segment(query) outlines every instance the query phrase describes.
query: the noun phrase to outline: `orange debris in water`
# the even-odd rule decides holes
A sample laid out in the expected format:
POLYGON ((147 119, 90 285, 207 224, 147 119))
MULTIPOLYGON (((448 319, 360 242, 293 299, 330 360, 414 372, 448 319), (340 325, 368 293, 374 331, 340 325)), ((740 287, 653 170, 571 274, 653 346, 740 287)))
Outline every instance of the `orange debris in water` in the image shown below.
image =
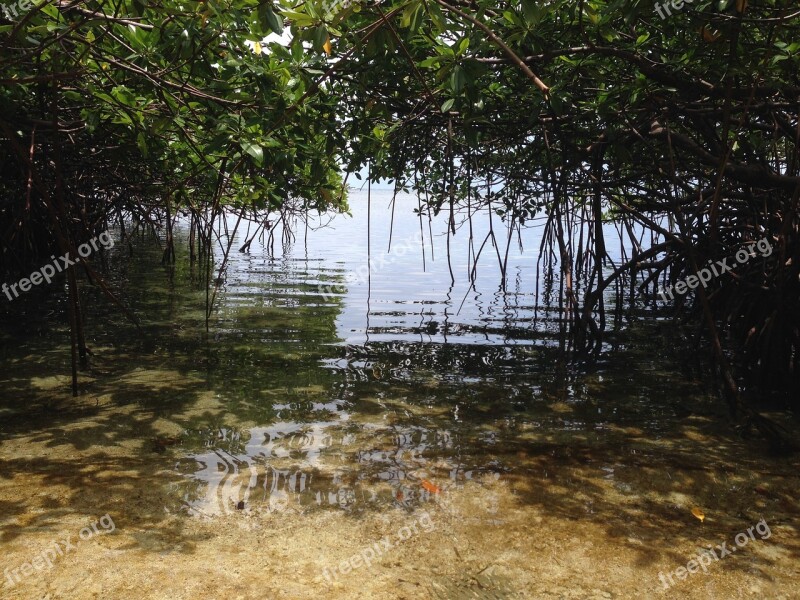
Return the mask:
POLYGON ((422 487, 426 490, 434 494, 437 494, 441 492, 441 489, 432 483, 426 480, 423 480, 421 484, 422 487))

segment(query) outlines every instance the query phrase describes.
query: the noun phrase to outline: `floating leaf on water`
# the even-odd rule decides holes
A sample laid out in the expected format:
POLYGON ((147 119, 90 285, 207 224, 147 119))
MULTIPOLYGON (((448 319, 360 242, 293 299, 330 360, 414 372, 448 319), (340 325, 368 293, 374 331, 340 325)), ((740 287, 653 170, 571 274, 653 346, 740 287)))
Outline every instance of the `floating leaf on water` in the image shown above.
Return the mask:
POLYGON ((441 489, 429 481, 423 479, 421 486, 430 493, 437 494, 441 492, 441 489))
POLYGON ((691 509, 691 513, 698 519, 702 522, 704 522, 705 516, 704 512, 699 508, 695 507, 691 509))

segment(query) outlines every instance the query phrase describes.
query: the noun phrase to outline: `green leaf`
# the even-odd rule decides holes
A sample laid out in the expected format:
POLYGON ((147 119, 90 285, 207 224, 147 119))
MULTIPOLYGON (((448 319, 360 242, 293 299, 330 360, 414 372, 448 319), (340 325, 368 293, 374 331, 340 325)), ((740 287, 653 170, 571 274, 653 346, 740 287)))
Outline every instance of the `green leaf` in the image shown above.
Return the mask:
POLYGON ((259 145, 254 143, 248 142, 242 142, 241 144, 242 148, 246 153, 252 157, 258 166, 263 166, 264 158, 263 152, 263 148, 259 145))
POLYGON ((57 21, 59 20, 60 14, 56 7, 54 5, 46 3, 40 7, 41 11, 48 16, 57 21))
POLYGON ((328 33, 327 29, 325 25, 320 25, 314 30, 313 43, 313 48, 317 51, 322 51, 324 45, 328 38, 328 33))
POLYGON ((410 27, 414 19, 414 13, 421 8, 421 2, 411 2, 404 10, 400 22, 400 26, 404 28, 410 27))
POLYGON ((451 98, 447 100, 441 105, 441 111, 442 113, 446 113, 450 111, 450 110, 453 106, 455 102, 455 98, 451 98))
POLYGON ((286 10, 281 11, 282 16, 283 16, 291 21, 295 24, 302 27, 314 23, 314 18, 304 13, 286 10))
POLYGON ((207 146, 205 150, 209 153, 214 153, 224 148, 228 144, 229 140, 229 136, 225 133, 222 133, 215 136, 207 146))
MULTIPOLYGON (((274 12, 270 5, 264 5, 264 23, 270 30, 279 35, 283 33, 283 22, 274 12)), ((259 10, 261 15, 261 7, 259 10)))
POLYGON ((521 4, 522 6, 522 11, 526 22, 530 25, 536 25, 538 21, 538 12, 536 2, 535 0, 522 0, 521 4))
POLYGON ((438 68, 441 58, 438 56, 433 56, 422 61, 417 65, 421 68, 427 68, 434 67, 438 68))
POLYGON ((427 6, 431 20, 437 31, 439 33, 446 31, 447 29, 446 23, 441 9, 438 4, 432 2, 428 2, 427 6))
POLYGON ((451 75, 450 83, 452 91, 456 94, 460 94, 463 90, 466 82, 465 73, 461 66, 457 65, 454 69, 451 75))
POLYGON ((291 45, 291 56, 295 62, 299 62, 303 59, 304 50, 302 44, 299 40, 294 40, 291 45))
POLYGON ((136 139, 138 147, 143 157, 148 158, 148 148, 144 134, 141 132, 139 132, 136 139))
POLYGON ((413 14, 410 23, 409 27, 412 32, 416 32, 421 26, 423 21, 424 9, 421 3, 416 9, 413 14))

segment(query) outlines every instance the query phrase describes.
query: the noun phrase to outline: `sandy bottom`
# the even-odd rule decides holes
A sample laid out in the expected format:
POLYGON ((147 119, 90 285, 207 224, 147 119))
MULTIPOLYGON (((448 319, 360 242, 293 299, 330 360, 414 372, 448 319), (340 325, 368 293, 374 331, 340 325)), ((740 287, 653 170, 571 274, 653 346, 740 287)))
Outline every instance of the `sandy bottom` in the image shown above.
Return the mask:
POLYGON ((83 400, 86 417, 62 419, 44 412, 36 429, 4 435, 0 447, 0 597, 7 599, 75 598, 155 599, 358 598, 800 598, 800 540, 798 536, 797 459, 748 458, 746 447, 735 440, 711 444, 700 434, 709 424, 689 419, 682 438, 647 454, 649 440, 636 430, 617 432, 626 443, 619 447, 522 444, 513 451, 520 467, 513 472, 452 485, 448 480, 412 482, 418 502, 357 509, 292 504, 260 505, 253 501, 212 516, 188 510, 176 499, 182 480, 174 465, 181 457, 180 447, 157 453, 135 434, 140 429, 180 432, 180 419, 167 421, 136 407, 103 406, 101 398, 83 400), (676 574, 704 549, 724 544, 735 551, 717 560, 706 554, 705 572, 676 574), (703 523, 691 511, 699 506, 705 515, 703 523))

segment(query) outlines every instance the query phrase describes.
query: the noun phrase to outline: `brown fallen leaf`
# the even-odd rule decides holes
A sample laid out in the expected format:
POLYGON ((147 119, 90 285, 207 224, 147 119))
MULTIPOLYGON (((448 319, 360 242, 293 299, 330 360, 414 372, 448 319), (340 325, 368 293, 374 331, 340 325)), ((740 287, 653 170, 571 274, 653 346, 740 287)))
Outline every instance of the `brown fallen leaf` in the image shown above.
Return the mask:
POLYGON ((701 34, 705 42, 710 43, 716 42, 721 35, 719 31, 711 29, 709 26, 705 25, 701 27, 701 34))
POLYGON ((702 522, 704 522, 705 516, 704 512, 699 508, 695 507, 691 509, 691 513, 698 519, 702 522))
POLYGON ((431 493, 435 494, 439 494, 441 491, 441 489, 429 481, 423 480, 421 484, 423 488, 431 493))
POLYGON ((153 440, 153 451, 161 453, 165 451, 168 447, 173 446, 179 443, 180 439, 176 437, 158 437, 153 440))

